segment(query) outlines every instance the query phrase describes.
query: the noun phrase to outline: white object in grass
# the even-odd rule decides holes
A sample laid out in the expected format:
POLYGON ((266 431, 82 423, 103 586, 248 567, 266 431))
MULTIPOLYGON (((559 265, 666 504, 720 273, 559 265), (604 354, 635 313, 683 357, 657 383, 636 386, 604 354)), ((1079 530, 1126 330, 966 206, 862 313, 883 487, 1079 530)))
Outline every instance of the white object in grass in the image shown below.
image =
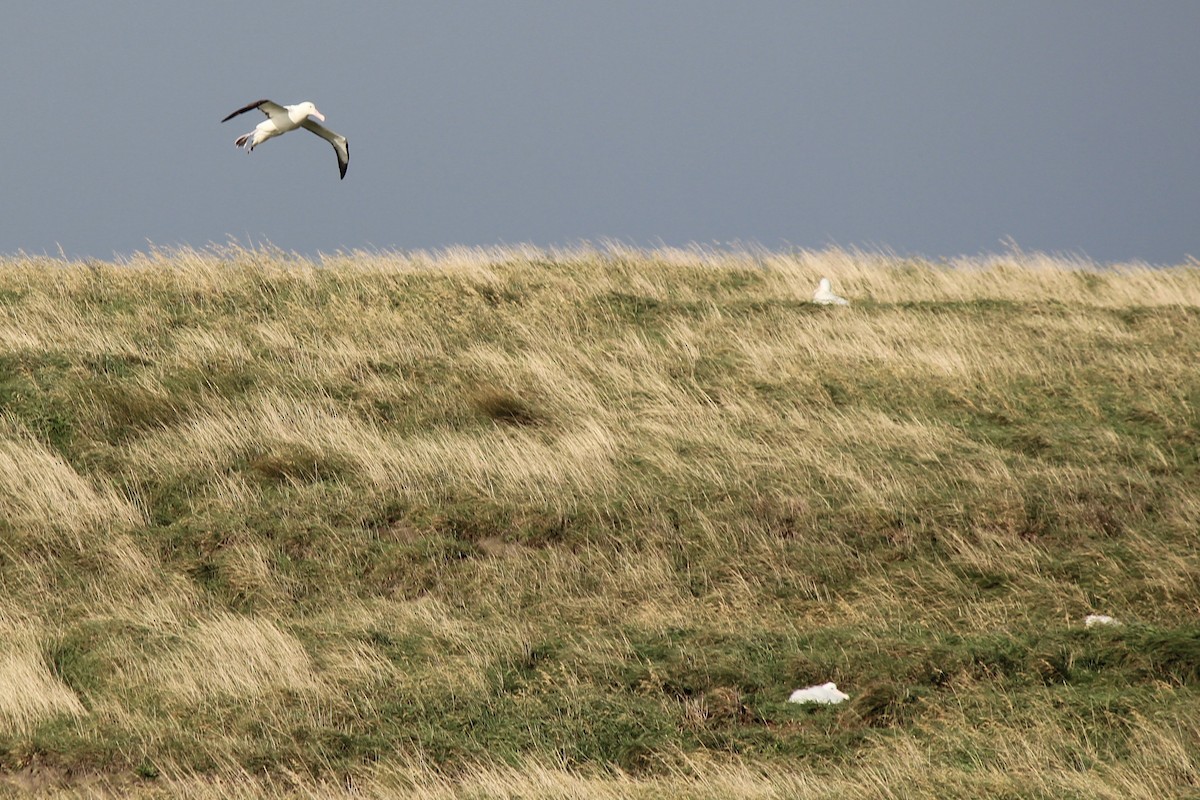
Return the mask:
POLYGON ((796 690, 789 697, 788 702, 797 703, 837 704, 849 699, 849 695, 840 691, 834 682, 827 683, 796 690))
POLYGON ((813 296, 813 302, 818 304, 829 305, 849 305, 849 301, 842 297, 832 292, 830 280, 825 276, 820 279, 819 285, 813 296))
POLYGON ((1110 616, 1101 614, 1090 614, 1084 618, 1085 627, 1089 628, 1100 625, 1119 625, 1120 623, 1114 618, 1110 616))

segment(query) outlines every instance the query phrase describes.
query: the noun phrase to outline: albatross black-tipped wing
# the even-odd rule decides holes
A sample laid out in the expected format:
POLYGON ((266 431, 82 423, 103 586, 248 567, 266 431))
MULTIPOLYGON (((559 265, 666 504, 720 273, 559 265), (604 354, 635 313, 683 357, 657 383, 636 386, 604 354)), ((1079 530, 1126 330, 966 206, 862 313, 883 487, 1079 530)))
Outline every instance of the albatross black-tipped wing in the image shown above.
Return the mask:
POLYGON ((287 114, 286 109, 278 104, 268 99, 261 99, 245 106, 231 113, 221 120, 222 123, 231 119, 234 117, 252 110, 257 109, 261 110, 266 116, 272 117, 278 114, 287 114))
POLYGON ((344 179, 348 166, 348 142, 346 138, 324 127, 310 118, 307 118, 300 123, 302 127, 318 135, 330 142, 334 148, 337 155, 340 173, 340 177, 344 179))

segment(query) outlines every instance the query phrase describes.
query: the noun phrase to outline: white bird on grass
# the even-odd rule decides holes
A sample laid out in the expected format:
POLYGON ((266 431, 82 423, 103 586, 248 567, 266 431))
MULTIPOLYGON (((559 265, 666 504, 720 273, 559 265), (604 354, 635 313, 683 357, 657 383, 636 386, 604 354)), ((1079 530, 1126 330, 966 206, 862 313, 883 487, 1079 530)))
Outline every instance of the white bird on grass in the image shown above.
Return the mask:
POLYGON ((849 699, 849 695, 840 691, 834 682, 827 683, 796 690, 789 697, 788 702, 802 704, 806 703, 829 704, 837 704, 849 699))
POLYGON ((827 276, 820 279, 819 285, 813 296, 813 302, 818 304, 829 305, 849 305, 849 301, 844 298, 833 293, 831 289, 831 284, 827 276))
POLYGON ((282 106, 270 100, 259 100, 233 112, 223 119, 222 123, 251 110, 258 109, 266 115, 267 119, 259 123, 252 132, 242 135, 236 139, 235 146, 245 148, 247 153, 251 152, 255 147, 269 139, 302 127, 320 136, 331 143, 337 155, 340 175, 344 180, 348 165, 348 143, 346 138, 328 129, 308 117, 315 117, 324 122, 325 117, 312 102, 307 101, 294 105, 282 106))

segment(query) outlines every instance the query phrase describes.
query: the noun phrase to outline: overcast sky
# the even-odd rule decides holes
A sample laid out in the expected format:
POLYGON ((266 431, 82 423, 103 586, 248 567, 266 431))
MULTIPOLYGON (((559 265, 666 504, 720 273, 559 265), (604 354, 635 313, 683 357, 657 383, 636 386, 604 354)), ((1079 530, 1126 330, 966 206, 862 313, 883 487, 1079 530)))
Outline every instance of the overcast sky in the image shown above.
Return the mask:
POLYGON ((207 0, 200 2, 9 0, 0 19, 0 141, 0 251, 110 258, 146 247, 265 241, 299 253, 525 243, 560 246, 613 238, 633 245, 754 244, 776 249, 854 246, 932 257, 1005 251, 1008 239, 1023 249, 1082 254, 1100 261, 1179 263, 1200 250, 1200 2, 1027 1, 577 0, 426 0, 328 3, 303 0, 207 0), (262 119, 256 111, 220 125, 225 114, 261 97, 287 104, 311 99, 351 144, 349 174, 340 182, 333 148, 303 130, 272 140, 247 157, 232 142, 262 119))

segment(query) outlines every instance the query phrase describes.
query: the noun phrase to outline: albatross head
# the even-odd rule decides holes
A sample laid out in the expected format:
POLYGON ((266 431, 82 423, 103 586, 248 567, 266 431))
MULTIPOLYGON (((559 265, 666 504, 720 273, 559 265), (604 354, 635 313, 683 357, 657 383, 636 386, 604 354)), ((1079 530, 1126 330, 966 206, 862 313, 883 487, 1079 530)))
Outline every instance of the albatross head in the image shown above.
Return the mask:
POLYGON ((315 117, 321 121, 325 121, 325 117, 316 107, 311 101, 305 101, 297 105, 298 110, 304 111, 306 116, 311 116, 315 117))

